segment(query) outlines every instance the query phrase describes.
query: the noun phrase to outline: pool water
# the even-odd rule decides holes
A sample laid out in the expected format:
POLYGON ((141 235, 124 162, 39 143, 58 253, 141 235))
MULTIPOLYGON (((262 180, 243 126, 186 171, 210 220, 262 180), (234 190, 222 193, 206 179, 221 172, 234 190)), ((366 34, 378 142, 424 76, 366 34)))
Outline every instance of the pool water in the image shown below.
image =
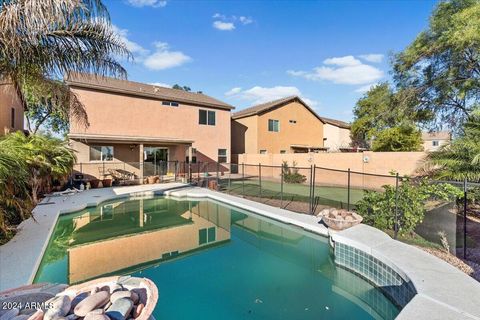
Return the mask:
POLYGON ((107 275, 129 275, 148 278, 154 281, 159 291, 159 299, 154 315, 157 319, 383 319, 393 319, 399 312, 398 308, 377 289, 359 277, 335 265, 331 249, 326 238, 222 204, 206 200, 179 200, 157 196, 152 198, 126 199, 111 201, 67 215, 60 216, 36 275, 35 282, 77 283, 107 275))

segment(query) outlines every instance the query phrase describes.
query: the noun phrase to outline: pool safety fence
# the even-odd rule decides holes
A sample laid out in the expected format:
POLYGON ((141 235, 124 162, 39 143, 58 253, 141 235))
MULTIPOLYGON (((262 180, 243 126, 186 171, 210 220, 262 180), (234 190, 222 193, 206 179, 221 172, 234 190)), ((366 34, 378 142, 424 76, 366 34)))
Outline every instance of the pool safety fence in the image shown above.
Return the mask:
MULTIPOLYGON (((101 186, 175 182, 182 182, 238 196, 277 207, 305 214, 316 215, 323 209, 332 207, 340 209, 355 210, 358 202, 362 200, 367 192, 384 192, 387 185, 394 193, 391 212, 394 223, 393 237, 397 238, 401 230, 404 213, 400 205, 401 185, 409 180, 415 182, 418 178, 410 178, 394 174, 388 175, 335 169, 316 166, 296 166, 285 163, 280 166, 257 164, 236 163, 163 161, 151 162, 123 162, 106 161, 76 164, 69 183, 76 187, 89 183, 91 187, 98 187, 101 181, 101 186)), ((424 180, 431 184, 448 183, 462 190, 463 196, 449 202, 436 199, 429 200, 424 220, 415 230, 421 237, 458 256, 467 257, 470 250, 480 250, 480 243, 473 236, 469 236, 467 227, 472 221, 469 214, 473 211, 480 211, 480 182, 424 180)))

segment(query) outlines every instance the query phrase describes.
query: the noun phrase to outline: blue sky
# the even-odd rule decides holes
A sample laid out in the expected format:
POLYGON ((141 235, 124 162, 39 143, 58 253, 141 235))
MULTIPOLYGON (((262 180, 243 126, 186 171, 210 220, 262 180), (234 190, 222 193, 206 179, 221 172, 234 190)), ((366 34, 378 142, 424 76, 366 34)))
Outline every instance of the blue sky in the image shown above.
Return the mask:
POLYGON ((428 23, 428 18, 437 1, 429 0, 413 1, 207 1, 114 0, 106 1, 115 29, 128 45, 135 58, 133 63, 125 63, 130 80, 165 85, 182 84, 234 105, 238 110, 259 103, 297 93, 321 115, 348 121, 352 118, 351 110, 364 91, 377 82, 389 79, 389 56, 407 46, 428 23))

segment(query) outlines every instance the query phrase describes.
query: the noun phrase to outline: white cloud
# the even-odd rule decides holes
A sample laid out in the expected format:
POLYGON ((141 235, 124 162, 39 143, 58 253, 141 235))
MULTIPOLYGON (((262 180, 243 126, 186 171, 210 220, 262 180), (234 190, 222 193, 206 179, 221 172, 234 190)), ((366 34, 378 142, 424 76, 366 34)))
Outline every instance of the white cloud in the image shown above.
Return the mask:
POLYGON ((323 66, 316 67, 311 71, 300 71, 290 70, 286 72, 291 76, 303 77, 310 80, 319 81, 323 80, 332 82, 336 84, 363 85, 375 82, 382 78, 384 75, 383 71, 370 65, 362 63, 361 61, 352 56, 346 56, 342 57, 336 57, 325 59, 323 62, 323 66))
POLYGON ((149 84, 160 87, 170 88, 173 86, 165 83, 159 82, 154 82, 149 84))
POLYGON ((164 7, 167 5, 167 1, 165 0, 127 0, 128 3, 133 6, 137 7, 141 7, 148 6, 156 8, 160 7, 164 7))
POLYGON ((246 90, 243 90, 239 87, 233 88, 225 93, 225 95, 242 100, 250 102, 252 104, 259 104, 282 98, 295 95, 301 97, 306 103, 312 107, 316 106, 318 103, 317 101, 304 97, 299 89, 295 87, 291 86, 282 86, 266 87, 256 86, 246 90))
POLYGON ((139 57, 146 55, 150 51, 146 49, 137 43, 128 39, 128 30, 126 29, 122 29, 114 25, 112 25, 112 27, 113 31, 117 34, 121 41, 124 42, 127 48, 136 58, 141 58, 139 57))
POLYGON ((251 17, 241 16, 240 15, 239 20, 240 22, 245 25, 253 23, 253 19, 251 17))
POLYGON ((365 55, 360 55, 359 57, 369 62, 378 63, 382 62, 384 57, 384 55, 382 54, 367 54, 365 55))
POLYGON ((368 84, 360 87, 355 90, 355 92, 360 93, 366 93, 368 91, 373 87, 377 85, 377 83, 370 83, 372 84, 368 84))
POLYGON ((211 17, 215 19, 220 19, 225 20, 227 19, 225 15, 218 13, 216 13, 211 17))
POLYGON ((153 70, 162 70, 170 68, 179 66, 192 60, 189 56, 180 51, 170 51, 169 44, 162 42, 155 42, 156 51, 145 58, 144 62, 143 62, 146 67, 153 70))
POLYGON ((226 31, 230 31, 235 29, 235 26, 233 22, 226 22, 217 20, 213 22, 213 27, 219 30, 226 31))

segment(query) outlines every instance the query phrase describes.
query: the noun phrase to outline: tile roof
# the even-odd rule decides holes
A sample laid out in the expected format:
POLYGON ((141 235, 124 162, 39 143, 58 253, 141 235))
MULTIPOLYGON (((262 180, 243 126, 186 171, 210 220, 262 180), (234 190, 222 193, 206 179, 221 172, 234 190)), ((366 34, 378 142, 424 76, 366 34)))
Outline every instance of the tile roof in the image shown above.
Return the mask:
POLYGON ((320 118, 324 121, 324 122, 332 125, 335 126, 342 128, 349 129, 351 128, 351 125, 349 123, 342 121, 334 119, 323 117, 320 118))
POLYGON ((232 119, 237 119, 259 114, 267 112, 293 101, 298 101, 303 105, 311 112, 321 121, 323 122, 320 116, 317 115, 314 110, 309 107, 302 99, 297 96, 290 96, 283 98, 264 103, 249 107, 233 114, 232 115, 232 119))
POLYGON ((436 132, 422 132, 422 140, 426 141, 431 140, 451 140, 451 134, 447 131, 440 131, 436 132))
POLYGON ((226 103, 201 93, 188 92, 183 90, 169 88, 148 84, 106 77, 98 76, 92 74, 78 73, 69 73, 66 79, 66 83, 72 87, 76 87, 113 92, 123 94, 133 95, 161 100, 173 101, 182 103, 212 107, 230 110, 235 108, 226 103))

